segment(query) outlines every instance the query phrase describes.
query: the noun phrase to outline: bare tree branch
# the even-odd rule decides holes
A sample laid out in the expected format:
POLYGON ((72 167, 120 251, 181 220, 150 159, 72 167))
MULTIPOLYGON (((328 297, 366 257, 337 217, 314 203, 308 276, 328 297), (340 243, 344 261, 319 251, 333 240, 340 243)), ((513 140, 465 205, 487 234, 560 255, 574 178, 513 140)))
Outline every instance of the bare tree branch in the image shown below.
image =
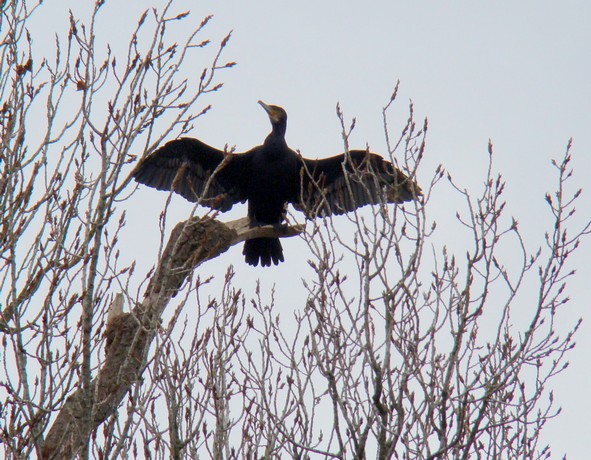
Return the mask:
MULTIPOLYGON (((79 423, 87 409, 83 403, 84 391, 78 390, 68 397, 47 435, 42 452, 42 458, 70 458, 86 443, 91 433, 115 411, 133 383, 141 376, 150 346, 161 321, 162 312, 194 270, 205 261, 218 256, 234 244, 256 237, 285 237, 298 235, 302 230, 300 226, 276 229, 272 226, 250 227, 246 218, 224 224, 212 219, 193 218, 174 227, 159 264, 147 287, 144 300, 129 313, 111 315, 106 330, 105 360, 96 377, 91 383, 93 397, 92 418, 89 429, 83 430, 84 424, 79 423)), ((116 311, 121 307, 115 302, 112 308, 116 311)), ((122 301, 117 297, 116 302, 122 301)))
MULTIPOLYGON (((541 242, 522 232, 517 217, 507 216, 505 182, 495 169, 492 143, 482 154, 487 167, 479 190, 469 189, 441 165, 425 173, 427 120, 417 120, 411 103, 407 120, 395 133, 389 122, 398 86, 383 111, 386 156, 423 187, 420 200, 396 207, 384 202, 338 217, 312 220, 304 227, 250 227, 246 218, 226 224, 198 217, 178 224, 166 239, 169 199, 160 221, 160 247, 153 250, 156 268, 143 278, 137 274, 140 258, 130 250, 126 210, 132 193, 130 172, 137 159, 173 137, 187 133, 209 109, 210 97, 221 88, 220 73, 234 64, 222 59, 230 35, 220 36, 210 55, 198 54, 217 40, 202 37, 211 16, 196 19, 171 0, 160 9, 139 12, 137 22, 129 21, 128 42, 111 45, 100 24, 110 19, 100 0, 83 19, 63 9, 67 29, 56 33, 54 50, 45 55, 37 43, 52 34, 31 25, 50 6, 57 15, 61 4, 24 0, 6 0, 0 6, 0 454, 8 459, 145 457, 154 459, 211 457, 218 459, 257 458, 415 459, 500 458, 541 459, 550 457, 550 447, 539 445, 544 424, 560 412, 549 385, 565 368, 580 322, 565 326, 562 313, 568 302, 573 256, 591 230, 590 218, 574 213, 582 192, 571 187, 577 176, 569 142, 564 157, 553 163, 557 183, 545 198, 550 222, 541 242), (251 289, 228 266, 224 276, 195 274, 196 267, 243 240, 259 237, 292 236, 300 233, 309 258, 300 289, 289 280, 290 296, 261 282, 251 289), (431 214, 444 194, 458 214, 434 220, 431 214), (441 231, 463 235, 456 248, 439 238, 441 231), (195 63, 205 55, 208 63, 195 73, 195 63)), ((337 108, 346 152, 355 125, 337 108)))

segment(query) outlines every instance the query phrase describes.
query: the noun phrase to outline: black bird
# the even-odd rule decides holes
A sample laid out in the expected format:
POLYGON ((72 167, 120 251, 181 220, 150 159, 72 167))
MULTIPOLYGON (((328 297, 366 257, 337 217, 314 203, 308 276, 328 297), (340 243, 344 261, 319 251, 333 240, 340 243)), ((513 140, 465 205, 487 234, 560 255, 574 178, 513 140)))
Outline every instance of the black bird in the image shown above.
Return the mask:
MULTIPOLYGON (((305 159, 289 148, 285 140, 287 114, 283 108, 258 101, 270 118, 273 129, 262 144, 244 153, 230 154, 207 145, 197 139, 181 138, 169 142, 142 160, 133 174, 136 181, 161 190, 174 191, 190 201, 224 212, 230 210, 235 203, 248 201, 248 216, 252 225, 278 225, 282 223, 287 203, 291 203, 309 218, 349 212, 361 206, 384 202, 400 203, 414 199, 421 194, 420 188, 402 172, 378 155, 364 150, 356 150, 321 160, 305 159)), ((284 261, 282 246, 278 238, 257 238, 245 241, 243 252, 247 264, 267 266, 284 261)))

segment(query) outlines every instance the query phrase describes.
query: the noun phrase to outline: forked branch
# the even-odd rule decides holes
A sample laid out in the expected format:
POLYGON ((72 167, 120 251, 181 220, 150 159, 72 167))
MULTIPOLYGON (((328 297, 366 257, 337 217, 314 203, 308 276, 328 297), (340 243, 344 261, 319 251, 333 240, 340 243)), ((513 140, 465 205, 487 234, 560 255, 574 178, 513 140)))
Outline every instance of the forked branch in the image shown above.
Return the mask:
POLYGON ((69 396, 48 433, 42 452, 42 458, 46 459, 71 457, 88 442, 91 434, 103 422, 115 412, 133 383, 139 379, 145 367, 147 354, 160 322, 161 316, 168 304, 194 270, 205 261, 216 257, 237 243, 257 237, 285 237, 294 236, 304 231, 301 225, 277 228, 272 226, 250 227, 247 219, 240 219, 225 224, 213 219, 193 218, 175 225, 157 268, 148 285, 143 302, 137 305, 128 314, 121 311, 121 299, 118 295, 112 305, 106 330, 105 361, 90 385, 92 393, 92 411, 89 427, 83 423, 86 396, 81 388, 69 396))

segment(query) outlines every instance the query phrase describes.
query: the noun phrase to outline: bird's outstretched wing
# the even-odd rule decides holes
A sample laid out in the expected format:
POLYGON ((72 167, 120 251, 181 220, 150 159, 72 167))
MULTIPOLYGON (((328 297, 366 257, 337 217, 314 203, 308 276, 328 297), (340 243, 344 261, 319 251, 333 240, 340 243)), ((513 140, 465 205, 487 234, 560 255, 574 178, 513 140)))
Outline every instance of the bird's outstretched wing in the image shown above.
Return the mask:
POLYGON ((180 138, 169 142, 141 161, 133 174, 136 181, 159 190, 174 191, 190 201, 222 211, 227 211, 236 203, 246 201, 245 181, 247 175, 243 173, 247 167, 250 160, 249 152, 242 154, 227 154, 196 139, 188 138, 180 138))
POLYGON ((316 160, 302 159, 303 164, 300 175, 301 191, 299 199, 293 206, 305 213, 308 218, 337 214, 342 214, 368 204, 378 204, 383 202, 400 203, 415 199, 421 195, 420 187, 402 172, 380 156, 363 150, 352 150, 347 153, 324 159, 316 160))

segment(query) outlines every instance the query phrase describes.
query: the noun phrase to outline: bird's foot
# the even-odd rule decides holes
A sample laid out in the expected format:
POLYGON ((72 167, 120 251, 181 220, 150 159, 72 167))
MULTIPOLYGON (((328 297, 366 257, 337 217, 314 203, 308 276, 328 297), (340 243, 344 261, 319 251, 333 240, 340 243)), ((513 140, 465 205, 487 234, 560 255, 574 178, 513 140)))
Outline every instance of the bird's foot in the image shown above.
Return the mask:
POLYGON ((275 230, 280 231, 286 231, 289 227, 287 224, 283 223, 270 223, 262 222, 254 218, 249 218, 249 227, 252 228, 270 225, 272 225, 275 230))
POLYGON ((253 228, 262 226, 267 224, 265 224, 263 223, 254 218, 250 217, 249 218, 249 228, 253 228))
POLYGON ((289 225, 288 225, 284 223, 277 223, 273 225, 274 229, 278 231, 285 232, 289 229, 289 225))

